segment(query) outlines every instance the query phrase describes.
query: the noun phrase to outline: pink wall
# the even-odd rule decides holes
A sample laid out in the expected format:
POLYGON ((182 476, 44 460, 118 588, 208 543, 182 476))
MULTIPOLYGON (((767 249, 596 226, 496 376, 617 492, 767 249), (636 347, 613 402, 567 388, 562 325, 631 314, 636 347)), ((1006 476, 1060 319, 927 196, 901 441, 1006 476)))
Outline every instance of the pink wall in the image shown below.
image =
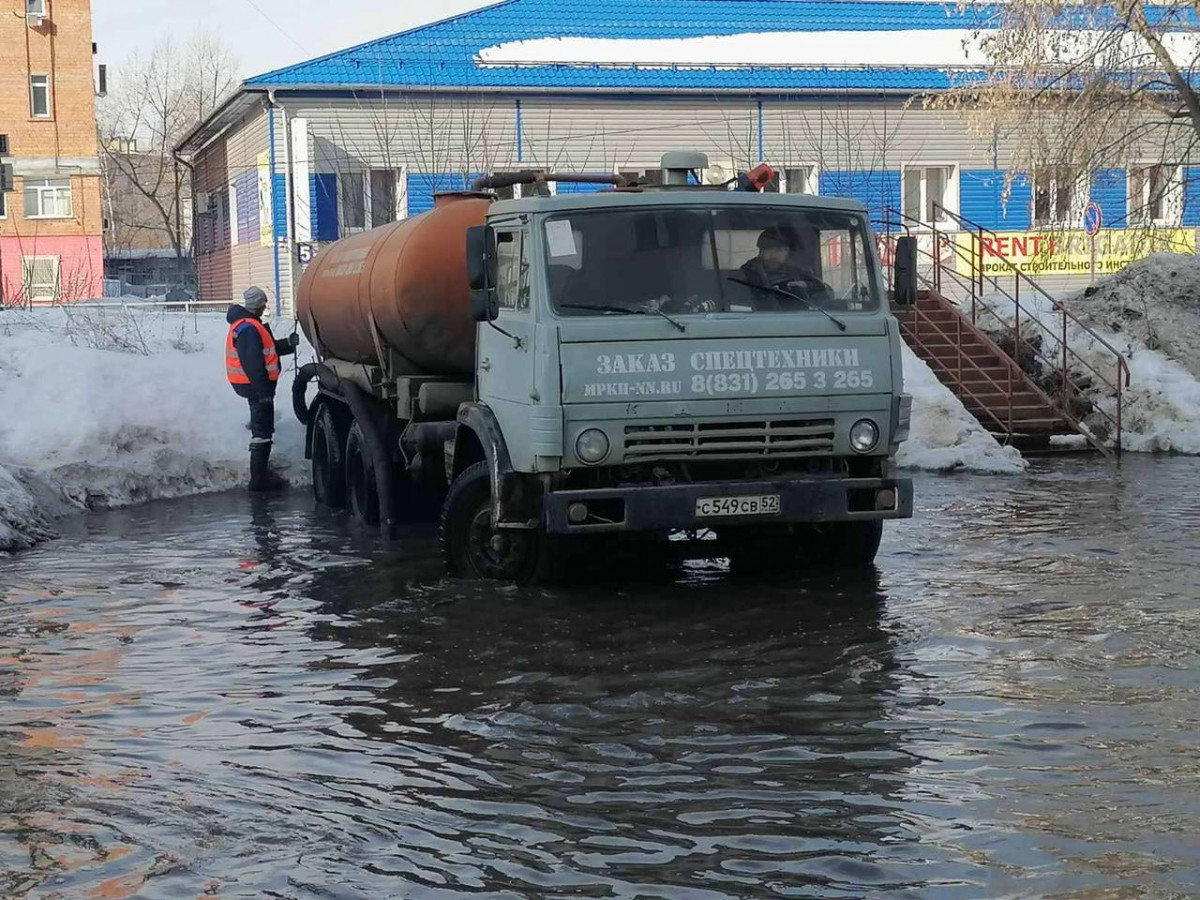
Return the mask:
POLYGON ((44 236, 32 237, 0 237, 0 285, 3 289, 4 302, 8 304, 24 301, 22 258, 26 256, 56 256, 60 258, 60 301, 65 302, 99 298, 103 296, 103 243, 100 235, 59 237, 44 236))

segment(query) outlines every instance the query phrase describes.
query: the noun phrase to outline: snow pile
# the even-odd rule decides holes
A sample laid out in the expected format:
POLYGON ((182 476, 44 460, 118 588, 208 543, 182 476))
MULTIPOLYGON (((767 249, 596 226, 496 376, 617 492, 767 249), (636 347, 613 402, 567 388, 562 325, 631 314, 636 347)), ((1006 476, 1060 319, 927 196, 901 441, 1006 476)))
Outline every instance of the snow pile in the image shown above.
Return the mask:
MULTIPOLYGON (((1131 385, 1123 390, 1122 449, 1135 452, 1170 452, 1200 455, 1200 383, 1189 369, 1179 362, 1158 351, 1150 349, 1138 339, 1116 333, 1099 331, 1100 336, 1124 355, 1130 366, 1131 385)), ((1068 330, 1068 342, 1074 351, 1099 371, 1112 370, 1112 354, 1081 329, 1068 330)), ((1089 399, 1107 416, 1091 415, 1084 420, 1096 433, 1112 442, 1110 433, 1117 409, 1116 398, 1112 391, 1105 387, 1089 391, 1089 399)), ((1115 381, 1115 372, 1109 377, 1115 381)))
POLYGON ((1158 253, 1130 265, 1120 272, 1066 299, 1071 311, 1097 330, 1120 335, 1126 344, 1161 352, 1179 363, 1195 377, 1200 377, 1200 256, 1168 253, 1158 253))
POLYGON ((965 408, 949 389, 940 382, 929 366, 904 345, 903 350, 904 390, 913 396, 912 422, 910 436, 901 446, 896 458, 897 464, 904 467, 940 471, 967 471, 983 473, 1018 474, 1025 470, 1027 463, 1015 448, 1000 445, 965 408))
MULTIPOLYGON (((223 349, 227 326, 222 315, 79 308, 0 312, 0 548, 20 548, 48 536, 47 519, 67 511, 127 505, 144 501, 233 488, 246 483, 248 463, 247 403, 233 393, 225 379, 223 349)), ((304 481, 308 474, 303 461, 303 429, 290 413, 291 362, 285 358, 277 402, 278 427, 273 461, 290 481, 304 481)), ((291 323, 283 323, 275 330, 287 334, 291 323)))

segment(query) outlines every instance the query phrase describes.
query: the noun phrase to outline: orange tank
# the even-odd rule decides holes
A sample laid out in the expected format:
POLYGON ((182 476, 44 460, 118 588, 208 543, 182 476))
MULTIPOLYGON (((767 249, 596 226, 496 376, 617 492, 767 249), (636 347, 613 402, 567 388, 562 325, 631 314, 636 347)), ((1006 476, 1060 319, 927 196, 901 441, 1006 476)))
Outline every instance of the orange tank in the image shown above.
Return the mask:
POLYGON ((357 363, 381 364, 380 353, 394 352, 411 364, 412 373, 449 376, 473 373, 476 325, 470 314, 470 295, 466 267, 466 232, 469 227, 483 224, 490 201, 478 194, 440 194, 432 211, 341 240, 321 252, 304 273, 297 294, 297 313, 306 337, 326 355, 357 363))

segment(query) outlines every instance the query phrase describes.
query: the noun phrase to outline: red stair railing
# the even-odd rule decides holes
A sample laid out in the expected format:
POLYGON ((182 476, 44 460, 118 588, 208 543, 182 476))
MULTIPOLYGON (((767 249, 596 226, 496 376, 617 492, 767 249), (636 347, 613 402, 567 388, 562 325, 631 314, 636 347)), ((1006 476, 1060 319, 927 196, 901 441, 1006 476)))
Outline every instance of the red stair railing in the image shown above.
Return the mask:
POLYGON ((917 249, 920 255, 933 261, 930 276, 921 278, 936 294, 949 300, 944 288, 947 277, 970 302, 970 320, 977 327, 981 309, 991 315, 997 323, 1011 322, 1013 354, 1002 350, 989 339, 992 349, 1019 364, 1023 349, 1027 347, 1035 359, 1049 370, 1059 374, 1057 398, 1052 398, 1038 387, 1038 391, 1094 446, 1107 454, 1107 448, 1071 411, 1071 399, 1083 395, 1082 386, 1071 376, 1072 367, 1089 372, 1116 398, 1114 415, 1095 405, 1094 410, 1116 433, 1115 447, 1118 457, 1122 450, 1124 389, 1131 383, 1128 362, 1116 348, 1049 294, 1010 261, 998 255, 993 258, 1012 275, 1012 292, 985 271, 985 235, 996 237, 996 233, 936 204, 934 209, 972 236, 970 249, 964 248, 949 234, 896 210, 887 210, 896 219, 885 224, 897 225, 910 233, 915 230, 931 234, 932 250, 917 249), (1115 360, 1116 378, 1111 380, 1068 344, 1069 323, 1085 333, 1115 360), (1021 302, 1021 284, 1050 302, 1052 311, 1058 316, 1057 333, 1021 302), (1042 342, 1052 349, 1048 352, 1025 338, 1021 331, 1023 317, 1050 340, 1042 342), (984 295, 988 285, 1010 305, 1012 316, 1004 316, 984 295), (960 275, 953 264, 957 260, 966 261, 972 274, 969 279, 960 275), (945 263, 941 250, 950 249, 950 266, 945 263))

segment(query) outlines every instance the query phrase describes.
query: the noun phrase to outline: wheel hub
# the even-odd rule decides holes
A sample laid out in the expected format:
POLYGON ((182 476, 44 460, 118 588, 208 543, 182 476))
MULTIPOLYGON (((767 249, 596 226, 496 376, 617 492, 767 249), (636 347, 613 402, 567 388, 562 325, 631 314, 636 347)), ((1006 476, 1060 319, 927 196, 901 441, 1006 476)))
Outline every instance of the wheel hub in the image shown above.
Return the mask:
POLYGON ((523 564, 529 551, 528 542, 524 535, 506 533, 492 527, 490 504, 479 510, 472 523, 468 543, 468 548, 472 565, 479 574, 489 578, 506 579, 514 577, 523 564))

